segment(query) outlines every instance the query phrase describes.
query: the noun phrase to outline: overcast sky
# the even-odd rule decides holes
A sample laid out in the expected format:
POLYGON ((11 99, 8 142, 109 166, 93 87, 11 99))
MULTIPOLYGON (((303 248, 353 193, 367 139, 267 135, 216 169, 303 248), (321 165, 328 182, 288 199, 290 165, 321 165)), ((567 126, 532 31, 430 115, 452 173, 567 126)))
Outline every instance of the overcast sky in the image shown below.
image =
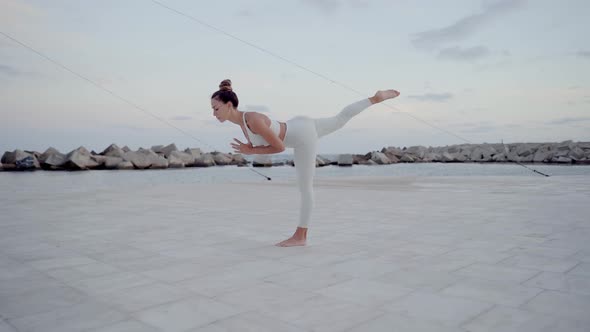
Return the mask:
MULTIPOLYGON (((164 4, 320 74, 371 96, 377 89, 396 88, 403 95, 389 103, 402 113, 381 105, 374 106, 351 121, 344 129, 321 140, 320 153, 366 153, 386 146, 439 145, 463 143, 457 136, 474 143, 564 141, 590 141, 590 0, 512 0, 454 0, 446 1, 374 0, 228 0, 220 1, 159 0, 164 4)), ((282 122, 296 115, 319 117, 332 115, 361 97, 339 86, 162 7, 149 0, 58 0, 46 1, 0 0, 0 30, 188 133, 192 138, 127 104, 1 35, 0 40, 0 152, 17 149, 43 151, 51 145, 65 153, 80 146, 99 152, 112 143, 133 148, 174 143, 181 149, 192 146, 229 152, 232 137, 243 138, 240 128, 230 123, 219 124, 212 115, 209 98, 223 78, 231 78, 242 110, 263 112, 282 122)))

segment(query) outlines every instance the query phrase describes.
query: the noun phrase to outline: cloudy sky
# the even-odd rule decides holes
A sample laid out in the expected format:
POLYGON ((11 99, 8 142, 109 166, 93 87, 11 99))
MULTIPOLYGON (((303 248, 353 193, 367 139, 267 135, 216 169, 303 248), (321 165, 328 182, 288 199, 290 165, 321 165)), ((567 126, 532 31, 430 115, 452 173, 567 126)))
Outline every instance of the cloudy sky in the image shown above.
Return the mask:
MULTIPOLYGON (((163 4, 333 80, 371 96, 377 89, 396 88, 403 95, 389 104, 394 107, 374 106, 350 122, 344 129, 323 139, 320 153, 363 153, 387 146, 442 145, 467 142, 494 142, 590 141, 590 1, 582 0, 489 0, 414 1, 406 0, 226 0, 222 1, 158 0, 163 4)), ((192 147, 229 152, 232 137, 243 138, 240 128, 229 123, 219 124, 212 116, 209 98, 221 80, 230 78, 240 99, 240 110, 263 112, 283 122, 296 115, 324 117, 361 98, 353 92, 165 8, 150 0, 54 0, 50 1, 0 0, 0 32, 16 39, 141 108, 142 112, 0 34, 0 152, 17 149, 43 151, 51 145, 65 153, 81 145, 99 152, 112 143, 133 148, 174 143, 180 148, 192 147)))

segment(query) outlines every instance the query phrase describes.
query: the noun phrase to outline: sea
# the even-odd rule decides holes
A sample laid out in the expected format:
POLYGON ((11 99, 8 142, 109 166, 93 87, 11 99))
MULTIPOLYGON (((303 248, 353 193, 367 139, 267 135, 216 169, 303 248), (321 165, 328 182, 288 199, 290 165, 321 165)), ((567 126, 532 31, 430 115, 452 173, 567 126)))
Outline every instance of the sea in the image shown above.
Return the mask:
MULTIPOLYGON (((219 166, 204 168, 193 167, 178 169, 142 170, 102 170, 80 171, 44 171, 12 172, 0 171, 0 190, 12 192, 27 192, 44 191, 48 193, 80 193, 121 188, 179 184, 222 183, 264 181, 269 177, 274 181, 294 181, 296 176, 294 166, 257 167, 219 166)), ((386 176, 399 177, 494 176, 523 176, 544 178, 531 170, 533 169, 551 176, 590 176, 590 165, 572 165, 529 164, 524 167, 514 163, 400 163, 389 165, 355 165, 350 167, 328 166, 316 168, 316 179, 335 177, 381 177, 386 176)), ((279 161, 290 159, 279 156, 272 161, 279 161)))

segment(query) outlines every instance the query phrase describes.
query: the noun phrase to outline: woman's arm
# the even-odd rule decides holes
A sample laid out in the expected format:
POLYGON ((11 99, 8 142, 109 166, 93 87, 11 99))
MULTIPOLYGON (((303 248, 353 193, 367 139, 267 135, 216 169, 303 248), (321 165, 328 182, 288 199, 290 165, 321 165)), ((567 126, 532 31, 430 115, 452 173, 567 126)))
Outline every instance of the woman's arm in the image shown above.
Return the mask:
POLYGON ((251 143, 245 144, 235 138, 234 139, 235 143, 231 144, 236 152, 247 154, 273 154, 283 152, 285 148, 283 141, 279 138, 265 122, 266 116, 255 113, 249 113, 249 117, 248 122, 250 129, 258 135, 262 136, 269 144, 268 146, 263 146, 253 147, 251 143))

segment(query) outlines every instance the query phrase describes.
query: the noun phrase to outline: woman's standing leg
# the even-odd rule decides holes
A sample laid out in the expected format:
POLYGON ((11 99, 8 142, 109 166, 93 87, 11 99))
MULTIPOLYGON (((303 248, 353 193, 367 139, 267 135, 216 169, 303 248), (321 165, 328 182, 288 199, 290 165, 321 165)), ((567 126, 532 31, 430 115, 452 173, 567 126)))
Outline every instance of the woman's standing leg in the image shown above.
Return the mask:
POLYGON ((312 119, 308 119, 305 130, 302 130, 302 141, 298 145, 294 147, 294 160, 296 172, 296 179, 300 195, 300 200, 299 223, 294 235, 290 238, 277 244, 277 246, 301 246, 306 244, 307 230, 314 205, 314 196, 313 183, 316 167, 316 163, 317 143, 318 139, 315 129, 315 125, 312 119))

